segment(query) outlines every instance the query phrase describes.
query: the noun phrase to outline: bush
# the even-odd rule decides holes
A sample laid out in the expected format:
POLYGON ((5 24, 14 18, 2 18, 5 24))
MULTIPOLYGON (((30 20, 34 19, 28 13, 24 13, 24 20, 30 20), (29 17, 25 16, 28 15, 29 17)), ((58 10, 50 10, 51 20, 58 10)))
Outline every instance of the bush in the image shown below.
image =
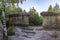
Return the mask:
POLYGON ((56 32, 55 30, 52 35, 54 38, 57 38, 58 34, 57 30, 56 32))
POLYGON ((38 26, 42 25, 43 18, 40 14, 40 17, 39 14, 35 9, 33 6, 28 13, 29 13, 29 25, 33 25, 38 26))
POLYGON ((8 31, 8 35, 14 35, 15 34, 14 29, 14 27, 12 25, 10 28, 9 26, 7 33, 8 31))

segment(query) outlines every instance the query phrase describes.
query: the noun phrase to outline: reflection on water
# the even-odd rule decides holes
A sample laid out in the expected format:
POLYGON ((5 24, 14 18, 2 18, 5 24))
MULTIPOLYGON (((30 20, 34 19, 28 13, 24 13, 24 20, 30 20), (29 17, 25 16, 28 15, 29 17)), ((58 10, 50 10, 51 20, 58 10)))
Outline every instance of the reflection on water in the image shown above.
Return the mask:
POLYGON ((37 27, 32 27, 29 29, 29 27, 26 31, 26 29, 22 29, 18 27, 16 27, 15 30, 15 35, 11 36, 9 36, 9 40, 60 40, 59 36, 60 38, 60 36, 59 34, 57 39, 56 37, 56 39, 51 36, 51 35, 53 31, 45 31, 41 29, 43 28, 37 27), (29 30, 31 29, 32 29, 34 30, 29 30), (37 30, 36 31, 36 29, 37 29, 37 30))

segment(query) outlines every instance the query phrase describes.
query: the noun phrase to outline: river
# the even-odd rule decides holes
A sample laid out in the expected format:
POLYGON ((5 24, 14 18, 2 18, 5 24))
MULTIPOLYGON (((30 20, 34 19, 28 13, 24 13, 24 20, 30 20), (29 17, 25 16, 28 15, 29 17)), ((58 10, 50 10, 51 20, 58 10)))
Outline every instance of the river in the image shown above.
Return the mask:
POLYGON ((56 38, 52 37, 52 33, 55 31, 47 31, 43 30, 43 29, 40 25, 40 27, 35 26, 37 27, 30 27, 27 29, 23 29, 19 27, 15 27, 15 35, 11 36, 9 36, 8 40, 60 40, 60 35, 57 35, 59 36, 55 39, 56 38))

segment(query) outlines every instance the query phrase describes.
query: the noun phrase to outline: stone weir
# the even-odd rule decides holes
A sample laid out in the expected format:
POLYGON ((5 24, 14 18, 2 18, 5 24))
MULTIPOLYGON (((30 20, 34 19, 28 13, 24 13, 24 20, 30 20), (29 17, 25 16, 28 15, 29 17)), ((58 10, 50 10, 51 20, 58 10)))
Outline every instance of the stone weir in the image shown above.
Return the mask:
POLYGON ((28 19, 29 14, 25 12, 18 12, 20 13, 16 12, 18 13, 14 13, 8 14, 7 18, 8 16, 9 20, 9 25, 21 26, 28 26, 29 24, 29 17, 28 19))
POLYGON ((43 22, 42 27, 43 25, 44 29, 48 29, 52 30, 56 29, 54 30, 59 30, 60 28, 60 13, 50 12, 42 12, 41 14, 43 17, 43 22))

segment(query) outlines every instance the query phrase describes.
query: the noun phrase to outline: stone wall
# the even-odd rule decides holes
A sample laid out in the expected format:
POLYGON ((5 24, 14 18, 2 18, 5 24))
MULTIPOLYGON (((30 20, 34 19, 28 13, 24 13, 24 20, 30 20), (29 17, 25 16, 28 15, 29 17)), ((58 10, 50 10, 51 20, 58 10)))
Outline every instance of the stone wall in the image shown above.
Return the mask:
POLYGON ((43 19, 43 24, 41 24, 45 27, 54 27, 56 22, 54 21, 56 21, 55 18, 56 20, 55 16, 45 16, 43 19))
POLYGON ((29 20, 28 16, 30 16, 26 14, 22 14, 16 13, 18 14, 9 14, 9 24, 12 25, 22 26, 29 25, 29 20))
POLYGON ((45 28, 50 29, 60 29, 60 13, 48 12, 44 12, 40 14, 43 16, 43 22, 42 26, 45 28), (45 13, 46 13, 46 14, 45 15, 45 13))

